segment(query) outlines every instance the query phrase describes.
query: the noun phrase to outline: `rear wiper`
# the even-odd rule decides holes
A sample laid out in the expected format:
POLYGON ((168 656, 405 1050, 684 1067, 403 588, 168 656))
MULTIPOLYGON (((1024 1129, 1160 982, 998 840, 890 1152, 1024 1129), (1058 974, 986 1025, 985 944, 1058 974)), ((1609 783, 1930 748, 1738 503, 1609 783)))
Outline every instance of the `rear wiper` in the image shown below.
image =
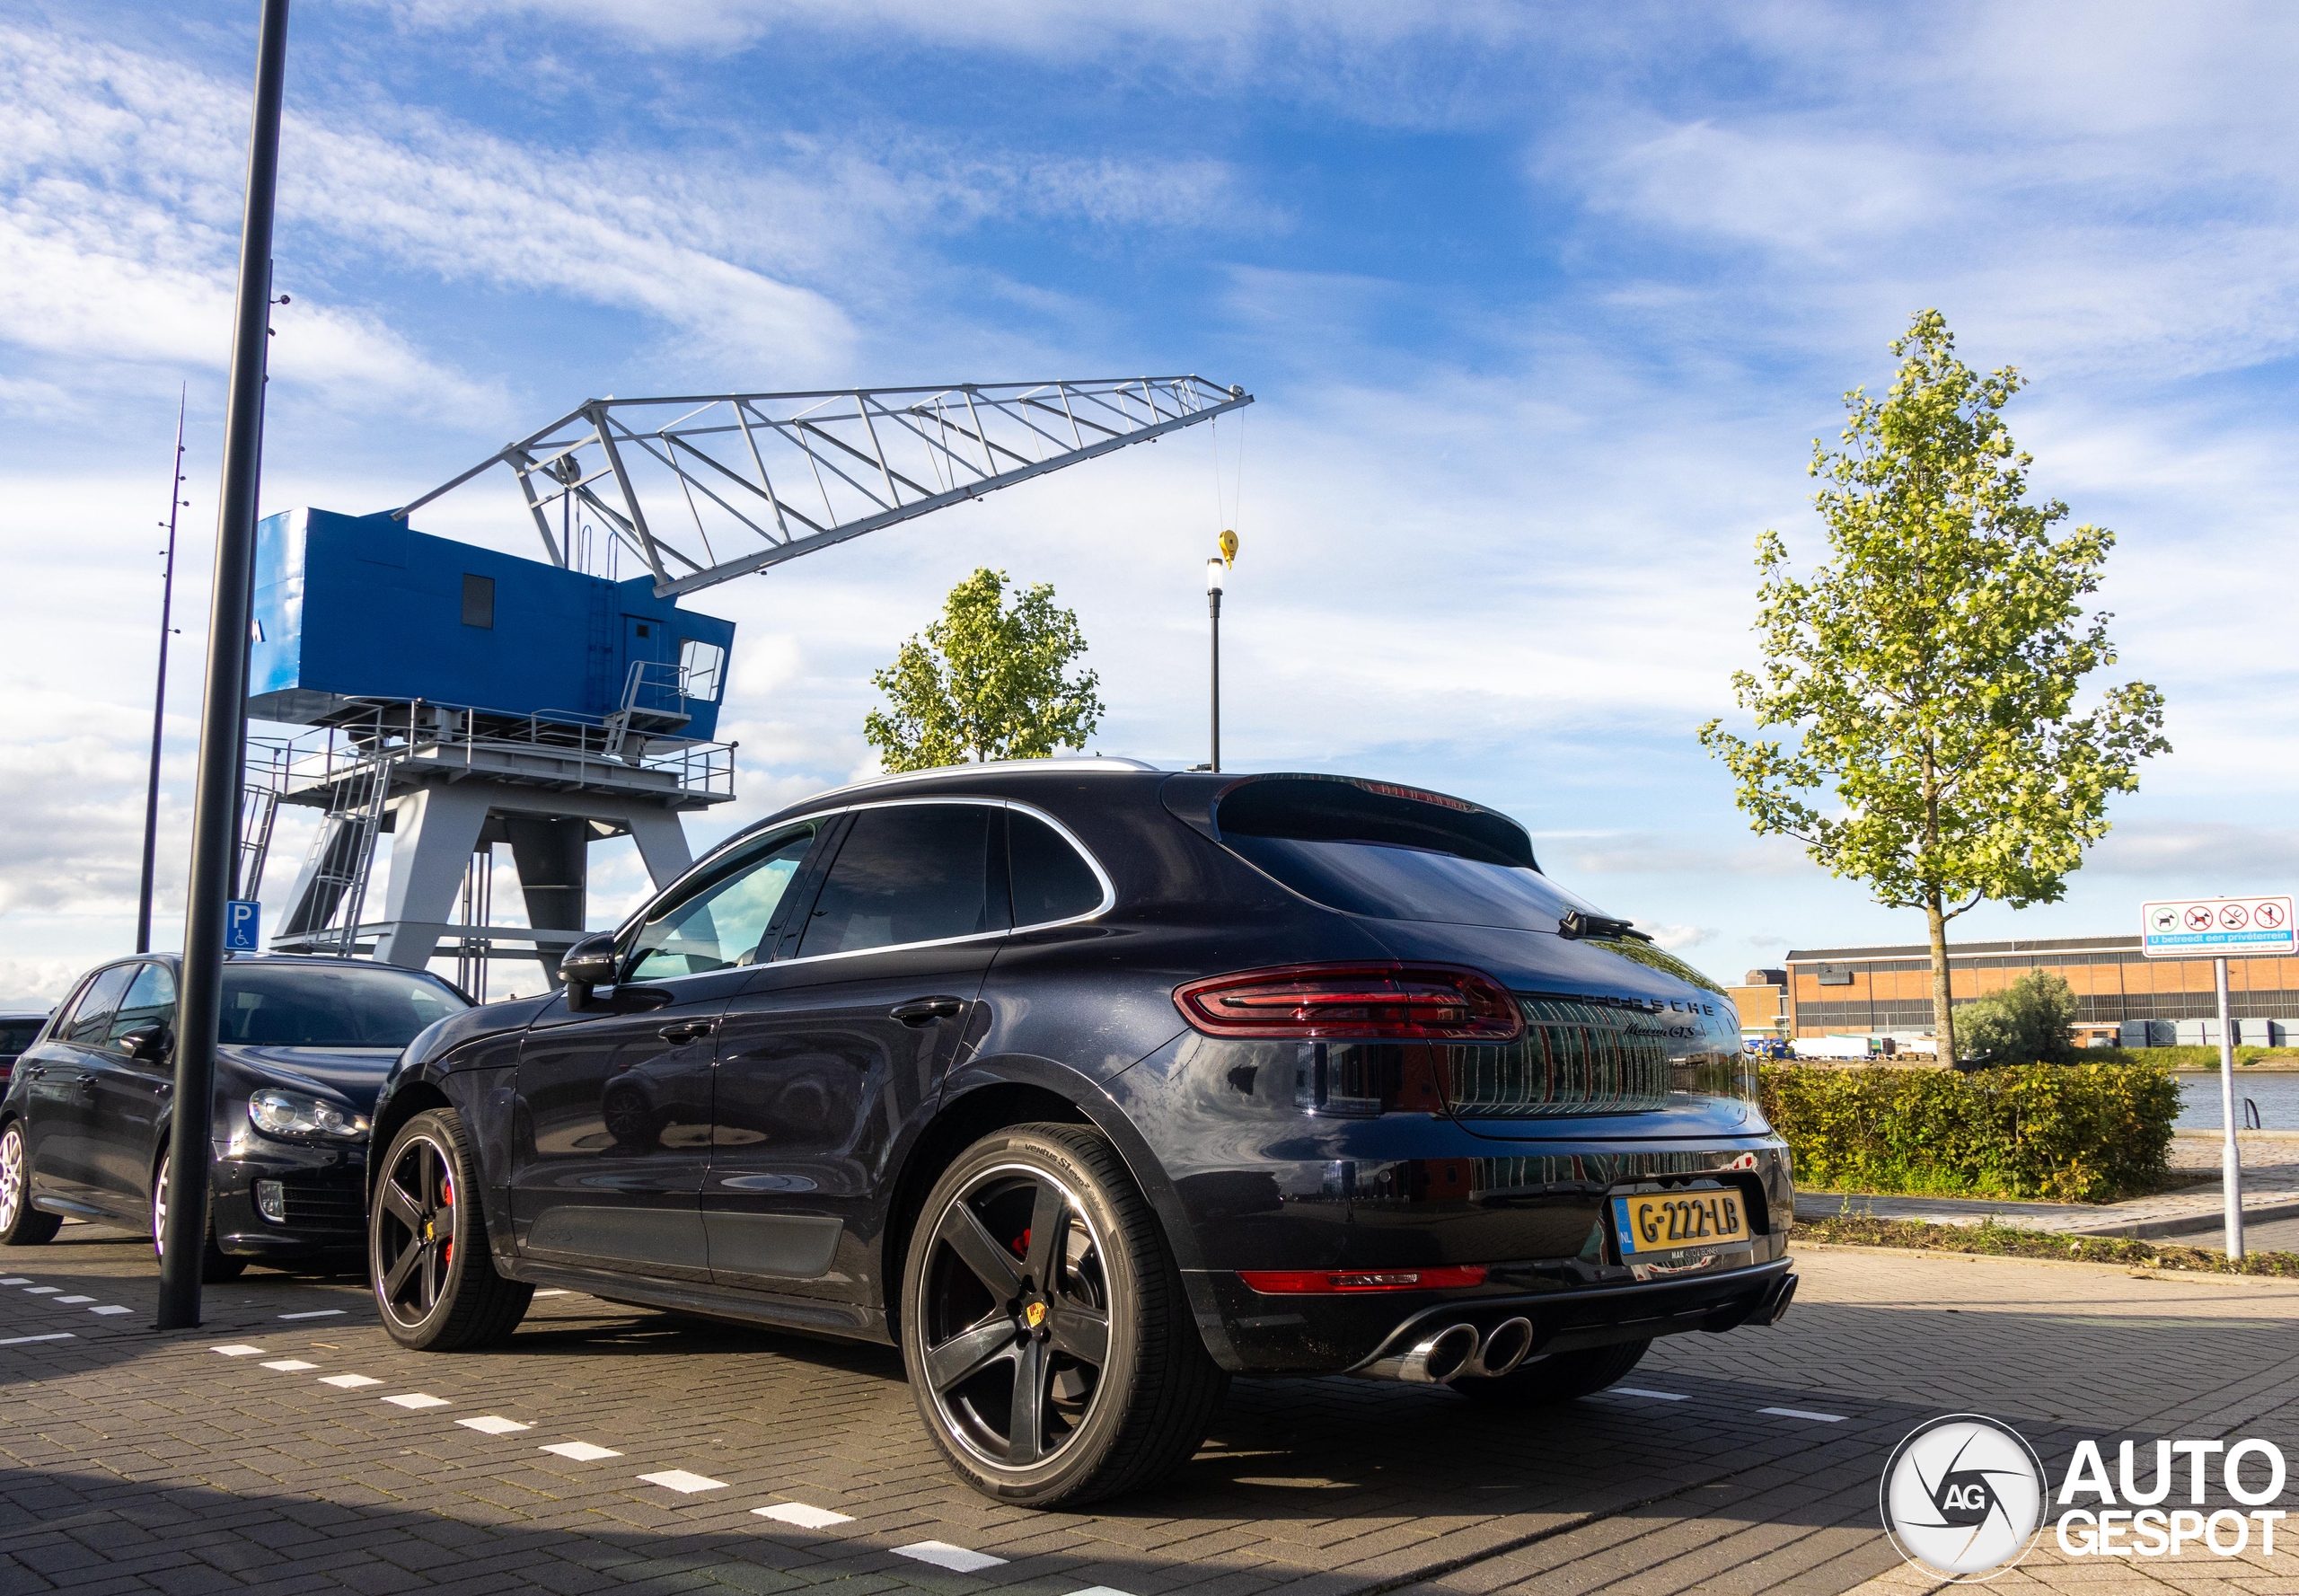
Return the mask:
POLYGON ((1568 912, 1560 919, 1557 935, 1565 939, 1615 939, 1628 938, 1648 943, 1654 942, 1652 936, 1634 929, 1629 921, 1581 912, 1576 909, 1568 912))

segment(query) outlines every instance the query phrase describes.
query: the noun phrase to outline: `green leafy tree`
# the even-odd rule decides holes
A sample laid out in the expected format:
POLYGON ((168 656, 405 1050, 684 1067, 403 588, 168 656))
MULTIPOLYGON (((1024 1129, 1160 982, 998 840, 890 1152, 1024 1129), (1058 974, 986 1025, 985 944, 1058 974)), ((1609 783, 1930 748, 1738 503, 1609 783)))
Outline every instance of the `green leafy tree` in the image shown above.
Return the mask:
POLYGON ((1986 995, 1967 1005, 1957 1018, 1967 1053, 1987 1053, 1995 1065, 2071 1063, 2075 1053, 2070 1031, 2077 1011, 2077 999, 2066 979, 2044 970, 2031 970, 2004 990, 1986 995))
POLYGON ((864 734, 891 772, 992 759, 1048 757, 1059 747, 1081 747, 1103 714, 1096 673, 1065 674, 1087 648, 1073 611, 1056 607, 1049 583, 1017 590, 1009 607, 1006 572, 979 569, 948 593, 941 617, 905 642, 893 664, 874 675, 872 681, 886 696, 888 708, 867 715, 864 734))
POLYGON ((2115 661, 2104 613, 2085 615, 2083 601, 2096 590, 2114 534, 2089 525, 2055 533, 2068 507, 2027 501, 2030 456, 2018 451, 2000 413, 2024 382, 2013 367, 1983 375, 1960 362, 1943 317, 1928 309, 1890 348, 1902 362, 1884 399, 1853 391, 1840 450, 1813 443, 1814 503, 1826 524, 1830 561, 1799 578, 1778 532, 1758 539, 1760 673, 1734 673, 1736 701, 1754 716, 1758 736, 1745 739, 1708 722, 1699 738, 1731 771, 1753 831, 1799 838, 1817 864, 1868 885, 1880 904, 1925 912, 1932 956, 1934 1022, 1943 1061, 1957 1056, 1946 954, 1946 922, 1988 899, 2020 906, 2058 900, 2084 849, 2107 833, 2109 797, 2137 789, 2137 761, 2163 751, 2162 693, 2138 681, 2107 690, 2088 714, 2073 713, 2083 679, 2115 661))

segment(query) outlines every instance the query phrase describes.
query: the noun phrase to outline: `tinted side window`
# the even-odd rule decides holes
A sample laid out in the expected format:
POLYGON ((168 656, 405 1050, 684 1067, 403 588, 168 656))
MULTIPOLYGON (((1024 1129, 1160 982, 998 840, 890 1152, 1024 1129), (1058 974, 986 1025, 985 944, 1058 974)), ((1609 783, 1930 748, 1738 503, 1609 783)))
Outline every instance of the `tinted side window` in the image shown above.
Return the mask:
POLYGON ((989 825, 1000 810, 980 805, 904 805, 858 812, 828 876, 797 952, 802 957, 969 935, 1002 928, 1003 904, 994 924, 987 878, 989 825))
POLYGON ((149 963, 140 967, 107 1032, 108 1044, 116 1051, 126 1051, 120 1038, 132 1028, 153 1022, 172 1027, 176 993, 172 975, 165 966, 149 963))
POLYGON ((78 1004, 64 1039, 78 1045, 100 1048, 105 1042, 109 1024, 138 966, 132 964, 104 970, 94 979, 78 1004))
POLYGON ((665 979, 765 961, 771 950, 767 933, 784 896, 814 842, 817 827, 808 823, 762 840, 757 849, 734 861, 728 871, 678 903, 658 909, 642 926, 633 947, 636 956, 627 980, 665 979))
POLYGON ((1016 926, 1022 927, 1069 919, 1094 912, 1102 903, 1103 888, 1091 868, 1073 846, 1045 823, 1019 811, 1009 811, 1009 844, 1013 909, 1016 926))
POLYGON ((0 1022, 0 1059, 13 1058, 28 1047, 40 1028, 41 1021, 0 1022))

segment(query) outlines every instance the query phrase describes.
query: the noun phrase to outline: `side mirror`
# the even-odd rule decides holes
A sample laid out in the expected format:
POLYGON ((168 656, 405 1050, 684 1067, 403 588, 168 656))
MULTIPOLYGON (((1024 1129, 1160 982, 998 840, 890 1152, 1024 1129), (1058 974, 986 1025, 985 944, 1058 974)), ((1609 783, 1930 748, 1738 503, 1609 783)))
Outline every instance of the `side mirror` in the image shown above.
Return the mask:
POLYGON ((585 938, 569 947, 559 961, 559 975, 567 988, 568 1009, 580 1012, 588 1006, 592 988, 614 984, 618 974, 619 957, 613 936, 603 933, 585 938))
POLYGON ((158 1019, 140 1023, 122 1033, 114 1040, 128 1056, 141 1061, 156 1062, 163 1058, 169 1050, 171 1040, 166 1025, 158 1019))

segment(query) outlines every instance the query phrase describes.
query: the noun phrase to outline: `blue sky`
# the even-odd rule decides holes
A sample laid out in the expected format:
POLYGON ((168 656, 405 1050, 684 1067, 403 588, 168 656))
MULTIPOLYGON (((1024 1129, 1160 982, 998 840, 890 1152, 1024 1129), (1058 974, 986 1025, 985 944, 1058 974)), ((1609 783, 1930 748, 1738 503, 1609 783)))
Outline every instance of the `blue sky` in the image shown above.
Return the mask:
MULTIPOLYGON (((867 769, 868 677, 976 563, 1051 582, 1080 615, 1111 710, 1095 747, 1182 764, 1202 756, 1201 559, 1225 520, 1245 542, 1225 615, 1225 755, 1238 768, 1327 768, 1422 781, 1500 805, 1533 828, 1554 874, 1725 977, 1797 947, 1918 939, 1922 926, 1747 832, 1692 729, 1729 707, 1728 673, 1750 659, 1751 542, 1766 525, 1817 551, 1804 462, 1916 308, 1939 305, 1974 365, 2018 365, 2033 382, 2012 413, 2039 489, 2121 534, 2104 595, 2130 675, 2166 690, 2172 741, 2061 906, 1968 916, 1966 937, 2123 931, 2146 896, 2288 888, 2299 862, 2292 788, 2295 273, 2294 30, 2269 7, 1363 4, 674 1, 305 0, 294 20, 283 187, 266 508, 396 505, 590 395, 1194 370, 1259 397, 1216 451, 1202 429, 825 553, 695 602, 741 626, 726 730, 741 739, 744 794, 697 838, 867 769)), ((0 729, 0 997, 41 995, 129 936, 167 446, 179 384, 191 394, 185 632, 172 689, 162 923, 174 931, 244 141, 253 4, 0 4, 0 600, 11 713, 0 729)), ((529 552, 507 479, 443 499, 425 529, 529 552)), ((632 860, 602 850, 594 916, 627 907, 640 881, 632 860)))

